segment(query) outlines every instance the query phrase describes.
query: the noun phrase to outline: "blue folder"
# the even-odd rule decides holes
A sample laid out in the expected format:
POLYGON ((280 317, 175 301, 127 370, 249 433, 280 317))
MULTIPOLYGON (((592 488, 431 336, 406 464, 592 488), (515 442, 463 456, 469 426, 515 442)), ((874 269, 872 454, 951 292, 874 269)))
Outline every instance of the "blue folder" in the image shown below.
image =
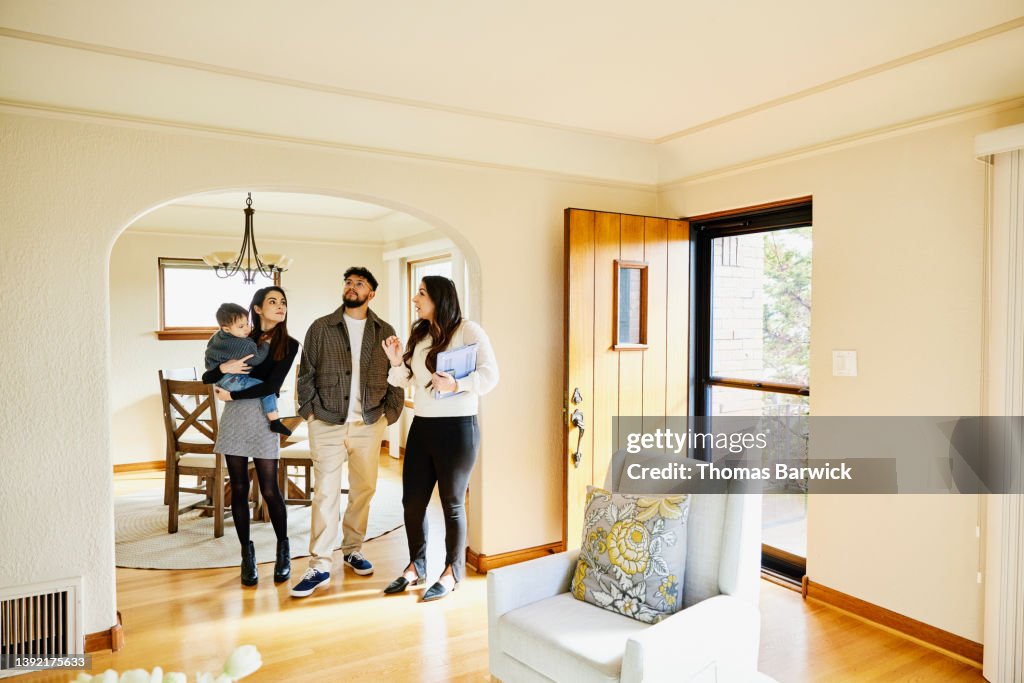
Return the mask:
MULTIPOLYGON (((449 373, 456 379, 462 379, 476 370, 478 345, 476 343, 440 352, 437 357, 437 370, 449 373)), ((439 399, 453 396, 457 392, 443 392, 435 391, 434 396, 439 399)))

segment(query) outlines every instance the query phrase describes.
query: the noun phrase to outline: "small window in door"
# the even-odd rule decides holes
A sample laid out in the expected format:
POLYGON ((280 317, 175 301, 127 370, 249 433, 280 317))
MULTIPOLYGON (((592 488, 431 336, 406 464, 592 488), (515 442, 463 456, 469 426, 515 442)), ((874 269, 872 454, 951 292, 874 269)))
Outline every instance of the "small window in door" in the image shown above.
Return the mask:
POLYGON ((622 261, 616 260, 614 279, 614 302, 615 320, 613 348, 617 350, 643 349, 647 348, 647 275, 648 264, 641 262, 622 261))

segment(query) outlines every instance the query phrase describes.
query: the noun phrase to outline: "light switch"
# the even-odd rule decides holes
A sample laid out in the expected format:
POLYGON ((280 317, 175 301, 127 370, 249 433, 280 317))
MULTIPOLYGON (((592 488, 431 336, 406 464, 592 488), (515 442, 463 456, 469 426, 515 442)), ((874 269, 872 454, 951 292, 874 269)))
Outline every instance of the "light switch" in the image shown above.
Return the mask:
POLYGON ((833 376, 846 376, 848 377, 857 376, 857 352, 854 350, 833 350, 833 376))

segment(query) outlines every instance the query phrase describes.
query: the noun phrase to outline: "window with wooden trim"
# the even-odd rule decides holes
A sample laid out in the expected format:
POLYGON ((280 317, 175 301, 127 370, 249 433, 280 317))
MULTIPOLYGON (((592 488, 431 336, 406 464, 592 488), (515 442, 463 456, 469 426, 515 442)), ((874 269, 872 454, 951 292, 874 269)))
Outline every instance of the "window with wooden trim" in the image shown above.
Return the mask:
POLYGON ((613 350, 642 350, 647 348, 648 264, 644 262, 638 262, 615 260, 613 280, 613 314, 615 319, 613 345, 613 350))
MULTIPOLYGON (((424 276, 437 275, 452 279, 452 256, 449 252, 434 256, 406 261, 406 298, 408 302, 408 325, 403 338, 403 342, 407 340, 412 326, 418 318, 415 311, 415 307, 412 303, 412 297, 416 294, 420 282, 424 276)), ((413 390, 411 386, 406 388, 406 407, 413 408, 413 390)))
POLYGON ((174 258, 162 257, 158 259, 159 297, 159 327, 156 333, 160 340, 195 340, 206 339, 218 329, 214 315, 219 306, 226 302, 234 302, 247 309, 255 292, 263 287, 280 284, 280 273, 271 279, 258 275, 252 284, 245 283, 241 275, 222 279, 200 259, 174 258))

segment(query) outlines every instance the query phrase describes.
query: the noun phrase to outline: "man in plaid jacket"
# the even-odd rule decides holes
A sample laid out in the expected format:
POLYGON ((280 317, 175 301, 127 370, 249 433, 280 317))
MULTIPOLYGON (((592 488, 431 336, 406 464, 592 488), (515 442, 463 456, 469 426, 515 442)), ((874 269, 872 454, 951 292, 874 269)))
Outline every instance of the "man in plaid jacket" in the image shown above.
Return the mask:
POLYGON ((344 274, 343 304, 334 312, 313 322, 306 334, 297 383, 298 412, 307 422, 316 483, 312 507, 309 569, 291 591, 293 597, 304 597, 330 582, 333 547, 338 529, 342 465, 347 460, 349 464, 349 495, 342 525, 343 535, 342 548, 344 564, 360 575, 371 575, 374 567, 361 553, 371 501, 376 489, 380 448, 386 427, 398 420, 405 404, 402 390, 387 383, 389 363, 382 346, 383 341, 396 332, 368 308, 378 286, 376 278, 364 267, 351 267, 344 274))

